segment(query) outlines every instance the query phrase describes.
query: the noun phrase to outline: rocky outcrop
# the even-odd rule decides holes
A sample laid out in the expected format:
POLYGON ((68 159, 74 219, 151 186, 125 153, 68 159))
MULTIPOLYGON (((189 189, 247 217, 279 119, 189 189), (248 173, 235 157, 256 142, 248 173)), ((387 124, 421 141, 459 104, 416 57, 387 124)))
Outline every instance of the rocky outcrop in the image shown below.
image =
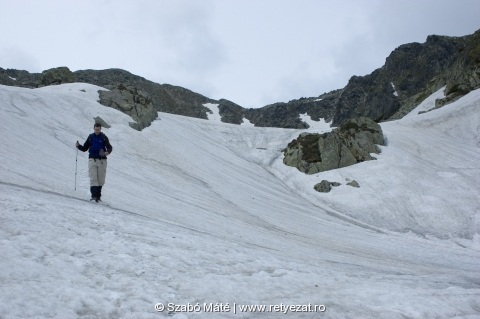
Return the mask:
POLYGON ((477 31, 473 36, 465 38, 465 44, 460 51, 457 58, 450 69, 446 73, 446 78, 449 80, 445 91, 445 98, 436 101, 436 107, 440 107, 454 101, 473 90, 480 88, 480 31, 477 31))
POLYGON ((159 84, 121 69, 109 69, 105 70, 83 70, 74 72, 77 82, 84 82, 100 86, 109 89, 113 89, 120 84, 131 87, 135 87, 139 90, 148 94, 156 111, 206 119, 208 110, 203 104, 208 103, 217 103, 217 101, 208 98, 202 95, 181 87, 167 84, 159 84))
POLYGON ((157 118, 157 112, 154 107, 151 99, 148 94, 139 90, 135 87, 127 86, 120 84, 116 87, 109 91, 100 90, 99 93, 101 104, 117 109, 131 116, 135 121, 135 123, 130 123, 131 127, 137 130, 141 130, 151 124, 151 122, 157 118))
MULTIPOLYGON (((412 110, 427 97, 445 85, 446 87, 445 93, 446 97, 436 101, 437 108, 452 102, 471 91, 480 87, 480 30, 471 35, 463 37, 451 37, 429 36, 426 43, 430 45, 432 53, 427 57, 413 54, 410 58, 412 62, 416 61, 428 63, 432 69, 436 65, 437 72, 432 76, 422 76, 426 79, 430 78, 429 82, 423 85, 418 92, 414 92, 408 91, 403 94, 405 97, 402 103, 402 107, 389 120, 399 119, 412 110)), ((408 76, 416 80, 417 74, 413 72, 408 76)))
POLYGON ((42 77, 42 73, 29 73, 28 71, 22 70, 10 69, 6 69, 0 68, 0 84, 4 85, 31 88, 36 88, 40 85, 42 77))
POLYGON ((40 82, 41 86, 57 85, 60 84, 67 83, 71 83, 75 82, 75 77, 73 73, 66 67, 60 67, 56 68, 53 68, 42 72, 42 77, 40 82))
POLYGON ((380 154, 379 145, 385 145, 385 140, 380 125, 368 118, 363 117, 349 120, 340 127, 328 133, 320 134, 303 134, 288 144, 288 146, 284 151, 284 164, 295 167, 306 174, 311 174, 353 165, 360 162, 375 159, 370 153, 380 154))
POLYGON ((241 124, 243 123, 244 113, 244 109, 240 106, 228 100, 224 99, 220 99, 218 102, 218 107, 222 122, 233 124, 241 124))

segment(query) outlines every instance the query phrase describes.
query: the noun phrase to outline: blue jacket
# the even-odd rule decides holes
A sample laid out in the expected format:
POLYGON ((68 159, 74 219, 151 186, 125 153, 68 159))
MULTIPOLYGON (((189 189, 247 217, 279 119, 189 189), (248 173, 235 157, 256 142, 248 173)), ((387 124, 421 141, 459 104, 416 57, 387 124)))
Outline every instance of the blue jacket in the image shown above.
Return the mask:
POLYGON ((111 145, 107 136, 102 132, 97 135, 94 133, 90 134, 82 147, 82 145, 78 145, 78 149, 84 152, 88 150, 89 152, 89 158, 98 159, 106 159, 105 152, 111 153, 113 149, 111 145))

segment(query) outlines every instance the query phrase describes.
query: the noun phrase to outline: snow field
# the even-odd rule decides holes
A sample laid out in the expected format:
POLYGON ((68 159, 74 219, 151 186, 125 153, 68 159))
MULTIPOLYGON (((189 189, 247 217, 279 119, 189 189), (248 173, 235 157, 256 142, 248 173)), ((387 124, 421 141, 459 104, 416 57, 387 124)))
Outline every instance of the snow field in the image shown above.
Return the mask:
POLYGON ((208 318, 373 318, 480 318, 478 194, 478 108, 480 95, 477 91, 442 109, 382 125, 389 142, 377 160, 315 176, 308 176, 283 165, 281 148, 303 131, 230 125, 160 113, 160 119, 140 133, 128 127, 131 117, 97 103, 99 87, 78 83, 32 90, 0 86, 0 140, 0 248, 2 255, 0 262, 0 318, 206 318, 206 313, 188 312, 181 313, 155 312, 154 304, 234 303, 247 305, 314 304, 327 306, 325 313, 208 313, 208 318), (115 148, 109 158, 103 205, 89 203, 86 153, 78 153, 77 191, 74 191, 75 141, 83 143, 92 128, 94 116, 100 116, 113 127, 104 130, 115 148), (326 194, 313 192, 313 185, 323 179, 342 182, 355 178, 362 186, 358 189, 343 185, 326 194))

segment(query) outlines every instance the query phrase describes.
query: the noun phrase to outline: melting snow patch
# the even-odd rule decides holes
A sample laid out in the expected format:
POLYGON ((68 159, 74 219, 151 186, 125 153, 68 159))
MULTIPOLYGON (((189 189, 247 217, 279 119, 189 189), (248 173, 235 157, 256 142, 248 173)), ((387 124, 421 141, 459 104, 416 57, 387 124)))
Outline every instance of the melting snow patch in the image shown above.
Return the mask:
POLYGON ((17 80, 17 79, 9 76, 9 78, 15 81, 17 80))
POLYGON ((393 82, 391 82, 391 85, 394 90, 394 91, 393 95, 396 96, 398 96, 398 92, 396 90, 395 86, 393 82))
POLYGON ((306 113, 303 114, 300 114, 300 116, 301 120, 309 125, 309 129, 312 129, 324 131, 330 131, 332 128, 329 126, 333 123, 331 122, 327 123, 322 117, 319 121, 312 120, 310 116, 306 113))
POLYGON ((207 112, 208 120, 212 121, 221 122, 221 115, 220 117, 218 106, 220 104, 207 103, 202 105, 210 109, 213 113, 214 114, 208 113, 207 112))
POLYGON ((250 122, 247 118, 244 117, 243 119, 243 123, 241 123, 241 125, 250 127, 254 127, 254 124, 250 122))
POLYGON ((446 87, 444 86, 436 92, 431 95, 428 97, 413 110, 404 117, 406 118, 418 115, 421 112, 425 112, 431 110, 435 108, 435 101, 438 99, 445 98, 444 91, 446 87))

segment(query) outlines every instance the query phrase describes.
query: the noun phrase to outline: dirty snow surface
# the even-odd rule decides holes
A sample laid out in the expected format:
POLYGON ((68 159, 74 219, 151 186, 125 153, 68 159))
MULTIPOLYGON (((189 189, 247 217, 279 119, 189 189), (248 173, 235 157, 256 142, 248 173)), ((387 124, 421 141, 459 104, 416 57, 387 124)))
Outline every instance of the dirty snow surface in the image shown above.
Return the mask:
POLYGON ((99 86, 75 83, 34 89, 0 86, 0 318, 382 318, 480 318, 480 137, 480 91, 474 91, 456 102, 437 110, 419 115, 417 110, 402 120, 381 124, 388 142, 376 160, 333 171, 308 176, 282 163, 282 149, 301 133, 309 131, 243 126, 160 113, 158 119, 140 133, 128 127, 131 117, 97 103, 99 86), (112 143, 102 204, 89 203, 87 153, 77 152, 74 144, 78 139, 82 144, 93 129, 93 119, 101 116, 112 128, 102 130, 112 143), (324 179, 342 183, 327 194, 314 192, 313 186, 324 179), (345 185, 350 180, 357 180, 360 189, 345 185))

